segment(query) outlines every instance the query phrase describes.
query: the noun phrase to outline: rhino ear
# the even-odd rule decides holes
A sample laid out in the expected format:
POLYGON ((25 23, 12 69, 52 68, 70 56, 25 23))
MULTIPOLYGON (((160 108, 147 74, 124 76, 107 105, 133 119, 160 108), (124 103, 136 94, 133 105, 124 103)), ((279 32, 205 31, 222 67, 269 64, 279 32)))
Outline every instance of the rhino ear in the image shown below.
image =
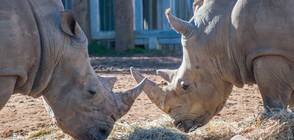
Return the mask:
POLYGON ((173 78, 176 74, 177 70, 170 70, 160 69, 156 71, 157 75, 161 76, 162 78, 168 82, 171 82, 173 78))
POLYGON ((173 29, 178 33, 180 33, 184 36, 188 36, 191 33, 193 33, 193 30, 196 30, 196 26, 193 25, 193 24, 186 21, 180 19, 176 17, 171 14, 171 10, 170 8, 166 10, 165 13, 168 20, 168 21, 173 29))
POLYGON ((61 16, 60 25, 63 32, 67 34, 72 37, 76 37, 80 36, 81 29, 78 24, 73 15, 72 12, 68 11, 62 11, 60 12, 61 16))

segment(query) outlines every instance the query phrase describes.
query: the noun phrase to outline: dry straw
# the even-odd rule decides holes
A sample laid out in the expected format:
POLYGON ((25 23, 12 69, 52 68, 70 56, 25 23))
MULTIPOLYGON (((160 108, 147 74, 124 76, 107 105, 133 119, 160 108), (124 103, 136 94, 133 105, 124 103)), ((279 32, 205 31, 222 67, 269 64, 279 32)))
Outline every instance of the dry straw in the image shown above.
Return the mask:
MULTIPOLYGON (((171 140, 169 139, 178 140, 184 140, 189 139, 193 140, 214 139, 229 139, 236 135, 241 135, 249 139, 262 139, 260 140, 277 139, 290 140, 294 139, 294 113, 285 111, 281 111, 278 113, 273 112, 267 113, 260 113, 256 115, 243 120, 239 122, 228 122, 216 120, 213 120, 208 124, 189 133, 183 133, 178 130, 173 126, 171 118, 163 114, 158 120, 150 121, 144 121, 131 124, 125 123, 127 122, 121 123, 117 122, 114 127, 112 132, 108 139, 113 140, 122 140, 120 139, 129 140, 171 140)), ((47 128, 43 128, 38 131, 31 132, 26 136, 16 136, 6 139, 58 139, 67 140, 72 139, 67 135, 65 135, 55 126, 47 128)))
POLYGON ((249 139, 294 139, 293 135, 294 129, 294 120, 293 113, 284 111, 280 111, 279 113, 272 112, 268 113, 260 113, 251 117, 239 122, 229 122, 214 120, 202 127, 197 129, 194 131, 187 134, 179 131, 172 125, 172 120, 168 116, 164 116, 160 119, 150 122, 144 122, 131 124, 123 123, 117 123, 112 134, 108 139, 116 139, 139 140, 146 140, 179 139, 186 139, 201 140, 205 139, 209 140, 214 139, 229 139, 236 135, 241 135, 249 139))

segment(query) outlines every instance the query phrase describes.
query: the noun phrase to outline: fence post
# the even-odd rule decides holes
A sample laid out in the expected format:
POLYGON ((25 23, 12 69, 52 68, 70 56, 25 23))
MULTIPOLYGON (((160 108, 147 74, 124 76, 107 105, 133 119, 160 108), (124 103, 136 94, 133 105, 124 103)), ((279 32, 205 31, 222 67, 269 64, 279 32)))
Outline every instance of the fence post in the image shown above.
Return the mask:
POLYGON ((163 10, 165 9, 162 9, 162 0, 157 0, 156 3, 157 14, 156 12, 157 16, 157 20, 156 18, 157 24, 157 29, 162 29, 162 14, 164 14, 163 10))
POLYGON ((134 17, 134 30, 143 30, 143 0, 133 0, 134 17))
POLYGON ((100 30, 100 15, 98 7, 99 7, 99 0, 90 0, 90 23, 91 35, 92 37, 96 35, 95 34, 100 30))
POLYGON ((149 40, 148 45, 149 49, 157 49, 158 41, 156 37, 150 37, 149 40))
POLYGON ((175 16, 176 16, 176 0, 171 0, 171 14, 175 16))
MULTIPOLYGON (((166 17, 165 16, 165 12, 163 12, 162 16, 161 14, 162 20, 162 29, 165 30, 169 30, 170 29, 168 21, 166 17)), ((161 4, 162 11, 164 11, 169 8, 171 8, 170 5, 170 1, 168 0, 162 0, 162 6, 161 4)))

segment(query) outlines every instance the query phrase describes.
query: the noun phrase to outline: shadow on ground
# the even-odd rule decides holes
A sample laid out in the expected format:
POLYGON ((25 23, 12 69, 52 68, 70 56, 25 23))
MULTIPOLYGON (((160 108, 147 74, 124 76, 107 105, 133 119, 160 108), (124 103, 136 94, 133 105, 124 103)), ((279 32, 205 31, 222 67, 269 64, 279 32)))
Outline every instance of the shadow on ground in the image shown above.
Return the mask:
POLYGON ((181 64, 182 60, 181 56, 175 56, 173 57, 92 57, 91 60, 91 64, 94 69, 97 73, 103 73, 110 74, 108 73, 115 74, 129 74, 130 72, 128 68, 133 67, 137 69, 141 72, 147 74, 155 74, 157 69, 178 69, 181 64), (144 69, 145 70, 140 70, 140 69, 144 69))

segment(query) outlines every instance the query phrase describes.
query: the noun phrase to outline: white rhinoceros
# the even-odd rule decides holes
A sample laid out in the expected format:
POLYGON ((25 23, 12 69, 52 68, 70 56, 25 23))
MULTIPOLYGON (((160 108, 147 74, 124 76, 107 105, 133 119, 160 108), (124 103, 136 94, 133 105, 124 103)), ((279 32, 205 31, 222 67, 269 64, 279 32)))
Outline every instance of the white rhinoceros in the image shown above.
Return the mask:
POLYGON ((109 135, 116 120, 125 115, 144 86, 144 81, 136 87, 121 93, 113 93, 112 88, 116 79, 111 77, 101 77, 96 75, 90 64, 87 49, 87 39, 80 27, 70 12, 64 11, 63 6, 60 0, 2 0, 0 6, 0 106, 0 110, 7 102, 12 94, 19 93, 37 98, 42 96, 49 106, 48 110, 53 114, 57 124, 64 132, 78 139, 105 139, 109 135))
MULTIPOLYGON (((183 56, 183 62, 179 69, 175 70, 158 70, 157 73, 170 83, 162 89, 152 82, 147 80, 143 90, 156 105, 175 119, 174 124, 187 133, 192 126, 199 127, 205 125, 215 115, 222 109, 226 101, 232 90, 233 85, 241 88, 245 84, 257 84, 262 95, 265 110, 280 109, 286 109, 288 105, 294 105, 294 7, 294 0, 204 0, 204 3, 195 3, 195 12, 193 18, 188 22, 179 19, 170 14, 170 10, 167 10, 166 15, 171 25, 175 31, 182 34, 183 56)), ((144 78, 136 70, 131 69, 134 77, 138 82, 144 78)))

